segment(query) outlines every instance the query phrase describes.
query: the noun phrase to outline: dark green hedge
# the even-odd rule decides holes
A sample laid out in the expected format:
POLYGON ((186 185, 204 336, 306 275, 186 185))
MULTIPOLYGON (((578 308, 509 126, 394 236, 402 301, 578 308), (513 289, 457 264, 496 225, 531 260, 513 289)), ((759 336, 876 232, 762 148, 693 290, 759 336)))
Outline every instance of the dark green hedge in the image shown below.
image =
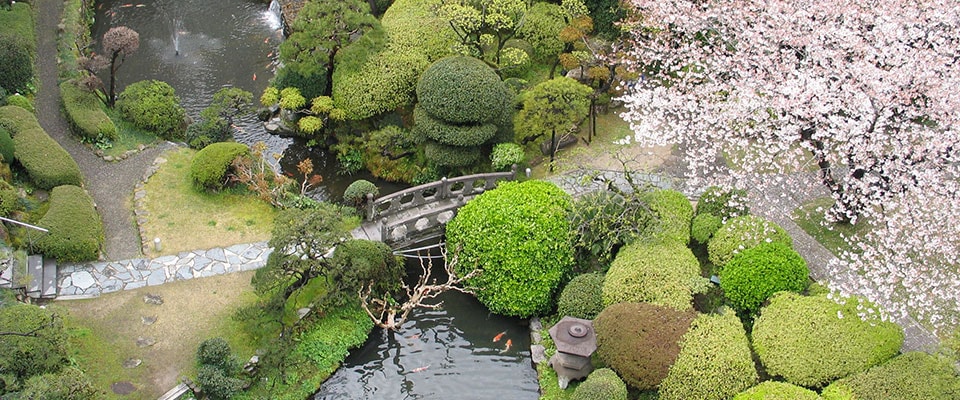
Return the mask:
POLYGON ((60 261, 72 262, 97 260, 105 239, 101 219, 95 208, 93 199, 80 187, 70 185, 56 186, 50 193, 50 207, 46 214, 38 221, 38 225, 49 230, 47 234, 42 234, 36 242, 44 255, 56 258, 60 261))
POLYGON ((694 216, 693 220, 691 222, 691 230, 690 234, 692 239, 701 244, 707 244, 716 232, 723 224, 723 222, 721 218, 715 215, 707 213, 702 213, 694 216))
POLYGON ((226 184, 225 180, 232 163, 237 157, 250 154, 250 150, 248 146, 242 143, 230 142, 220 142, 209 145, 196 153, 191 163, 190 173, 193 180, 197 185, 203 188, 217 190, 221 188, 226 184))
POLYGON ((463 167, 475 164, 483 157, 478 147, 464 147, 444 145, 433 141, 429 141, 425 144, 424 151, 425 157, 431 162, 438 166, 452 168, 463 167))
POLYGON ((823 400, 884 400, 888 399, 909 400, 920 400, 931 399, 954 400, 960 399, 960 377, 949 359, 944 357, 921 352, 909 352, 896 357, 885 363, 858 374, 836 381, 822 391, 823 400))
POLYGON ((0 124, 0 157, 2 157, 1 161, 8 164, 13 162, 14 158, 14 152, 15 150, 13 141, 10 132, 7 128, 0 124))
POLYGON ((29 3, 17 2, 8 9, 0 9, 0 87, 11 93, 26 91, 33 78, 33 60, 36 56, 36 41, 34 31, 33 11, 29 3))
POLYGON ((780 292, 772 297, 755 321, 752 333, 754 349, 770 376, 779 376, 788 382, 811 388, 823 387, 834 380, 864 371, 889 359, 898 353, 904 339, 902 328, 892 322, 882 321, 878 312, 868 313, 874 307, 864 300, 850 298, 842 305, 824 296, 803 296, 790 292, 780 292))
POLYGON ((458 274, 464 275, 476 267, 484 271, 467 282, 470 286, 478 288, 477 298, 494 313, 524 318, 549 311, 554 294, 563 276, 569 272, 574 262, 569 223, 566 216, 571 206, 570 196, 555 185, 544 181, 531 180, 524 182, 502 182, 498 188, 481 194, 466 204, 446 227, 447 248, 459 250, 458 274))
POLYGON ((697 313, 691 309, 681 311, 648 303, 617 303, 604 309, 593 322, 597 337, 598 349, 596 353, 600 360, 619 374, 627 385, 640 390, 650 390, 658 387, 676 360, 680 351, 679 341, 688 330, 697 313))
POLYGON ((440 143, 453 146, 476 146, 484 143, 491 139, 497 132, 497 126, 491 123, 458 125, 446 123, 429 115, 419 104, 414 110, 414 119, 415 123, 413 131, 416 135, 423 136, 434 140, 440 143))
POLYGON ((82 88, 73 79, 60 84, 61 96, 66 117, 74 132, 84 140, 90 142, 110 141, 115 140, 118 136, 117 128, 101 107, 101 101, 95 94, 82 88))
POLYGON ((29 129, 41 129, 36 116, 29 111, 21 107, 13 105, 0 106, 0 126, 7 128, 12 136, 15 136, 18 132, 29 129))
POLYGON ((504 106, 512 96, 497 74, 484 62, 475 58, 463 56, 452 56, 440 60, 434 63, 424 71, 418 83, 416 92, 420 107, 435 118, 455 124, 484 124, 500 116, 504 106))
POLYGON ((70 185, 81 186, 83 181, 81 172, 78 165, 66 151, 42 129, 29 129, 24 131, 17 132, 13 138, 15 150, 15 158, 25 169, 33 182, 42 189, 50 189, 62 185, 70 185))
POLYGON ((738 309, 752 313, 758 311, 762 303, 773 294, 780 291, 802 292, 807 286, 809 273, 805 260, 793 249, 782 243, 763 243, 755 247, 740 252, 731 259, 720 272, 720 285, 729 301, 738 309))

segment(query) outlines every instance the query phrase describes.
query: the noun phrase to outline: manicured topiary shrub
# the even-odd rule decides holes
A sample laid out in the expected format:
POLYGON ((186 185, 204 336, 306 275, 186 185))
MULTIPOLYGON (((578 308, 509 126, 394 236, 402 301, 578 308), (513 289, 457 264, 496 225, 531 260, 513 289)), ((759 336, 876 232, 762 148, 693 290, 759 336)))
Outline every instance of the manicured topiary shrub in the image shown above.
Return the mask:
POLYGON ((795 251, 784 243, 763 243, 755 247, 740 252, 731 259, 720 272, 720 284, 726 298, 738 309, 752 313, 758 311, 762 303, 773 294, 780 291, 802 292, 807 286, 809 273, 805 260, 795 251))
POLYGON ((682 311, 647 303, 618 303, 605 308, 594 321, 594 326, 597 336, 598 349, 596 353, 600 360, 618 373, 628 385, 636 389, 645 390, 656 389, 667 375, 670 366, 674 364, 680 351, 679 342, 681 338, 687 331, 696 314, 693 310, 682 311))
POLYGON ((722 188, 717 186, 710 186, 701 195, 698 200, 696 211, 696 215, 707 214, 712 214, 719 217, 723 220, 749 214, 749 206, 748 195, 745 190, 739 189, 722 188))
POLYGON ((203 365, 211 365, 225 371, 235 371, 239 366, 237 360, 233 357, 231 349, 226 340, 221 337, 217 337, 204 340, 197 348, 196 359, 198 364, 203 365))
POLYGON ((754 349, 770 375, 779 376, 791 383, 807 387, 821 387, 837 379, 864 371, 889 359, 898 353, 904 338, 902 330, 896 323, 882 321, 877 312, 868 312, 875 309, 863 299, 851 298, 841 305, 825 296, 803 296, 789 292, 781 292, 770 298, 769 304, 761 310, 761 315, 756 319, 752 333, 754 349))
POLYGON ((615 372, 608 368, 602 368, 591 372, 587 379, 576 388, 571 396, 571 400, 627 400, 628 392, 625 384, 615 372))
POLYGON ((482 155, 476 147, 468 147, 450 146, 430 141, 425 144, 424 151, 425 157, 437 166, 452 168, 468 166, 474 164, 479 161, 482 155))
POLYGON ((40 128, 14 132, 14 157, 25 169, 33 182, 42 189, 49 189, 62 185, 82 185, 82 176, 78 165, 69 154, 59 144, 40 128))
POLYGON ((12 163, 14 159, 14 143, 11 136, 10 131, 2 125, 0 125, 0 157, 2 157, 2 162, 7 163, 12 163))
POLYGON ((22 209, 19 199, 19 196, 16 189, 7 182, 0 179, 0 216, 7 217, 13 212, 22 209))
POLYGON ((206 364, 200 366, 198 369, 196 382, 200 387, 203 393, 215 400, 224 400, 229 399, 237 395, 243 390, 244 382, 239 379, 231 377, 215 366, 206 364))
POLYGON ((249 155, 250 152, 249 147, 244 144, 232 142, 219 142, 212 144, 197 152, 192 162, 190 171, 193 181, 199 186, 203 188, 217 190, 224 186, 227 175, 232 163, 237 157, 249 155))
POLYGON ((689 243, 691 221, 693 217, 693 206, 683 193, 673 190, 661 190, 652 191, 643 195, 643 199, 658 218, 660 222, 650 231, 655 238, 674 240, 685 245, 689 243))
POLYGON ((960 399, 960 377, 948 358, 921 352, 909 352, 896 357, 885 363, 874 367, 867 371, 836 381, 825 388, 822 393, 823 400, 881 400, 888 399, 911 400, 936 399, 953 400, 960 399))
POLYGON ((586 319, 594 319, 602 310, 604 306, 602 298, 602 291, 604 275, 599 273, 588 273, 579 275, 573 278, 564 288, 558 300, 557 313, 561 316, 571 316, 586 319))
POLYGON ((524 182, 502 182, 498 188, 481 194, 462 207, 455 218, 446 227, 446 237, 449 248, 460 252, 456 271, 463 276, 476 267, 484 271, 467 281, 468 285, 478 289, 476 297, 494 313, 524 318, 549 310, 554 293, 564 274, 568 273, 574 263, 569 223, 566 217, 571 205, 571 197, 555 185, 544 181, 531 180, 524 182))
POLYGON ((749 342, 741 322, 734 312, 728 312, 722 315, 699 315, 692 323, 689 329, 681 338, 679 355, 660 385, 659 394, 661 400, 685 399, 718 400, 727 399, 757 383, 758 377, 752 357, 749 342))
POLYGON ((49 201, 50 205, 46 214, 36 224, 50 231, 41 235, 36 240, 37 247, 47 256, 54 257, 61 262, 71 262, 97 260, 105 239, 103 228, 100 216, 94 207, 93 199, 80 187, 70 185, 56 186, 51 192, 49 201))
POLYGON ((679 242, 668 241, 660 243, 637 242, 622 248, 611 265, 603 284, 603 303, 607 305, 623 302, 647 302, 679 310, 685 310, 691 307, 693 295, 705 289, 708 283, 700 275, 699 263, 691 250, 679 242))
POLYGON ((94 93, 84 90, 73 79, 60 84, 64 112, 74 132, 84 140, 88 142, 111 141, 117 138, 117 128, 103 110, 99 99, 94 93))
POLYGON ((458 125, 446 123, 431 116, 419 105, 414 110, 415 129, 414 134, 425 136, 440 143, 455 146, 476 146, 484 143, 491 139, 496 133, 498 128, 495 124, 489 123, 458 125))
POLYGON ((371 194, 375 197, 379 195, 379 190, 376 185, 369 181, 360 179, 351 183, 345 190, 343 196, 344 202, 349 205, 358 206, 364 203, 367 199, 367 195, 371 194))
POLYGON ((400 290, 405 274, 404 264, 394 256, 391 248, 382 242, 357 239, 353 239, 342 242, 337 246, 330 263, 328 278, 332 282, 330 291, 349 299, 355 299, 359 290, 372 282, 371 292, 376 296, 381 296, 386 293, 397 294, 400 290))
POLYGON ((4 127, 10 131, 11 136, 15 136, 18 132, 30 129, 39 129, 41 128, 37 119, 31 112, 21 107, 13 105, 0 106, 0 126, 4 127))
POLYGON ((810 390, 790 383, 773 381, 765 381, 735 396, 734 395, 733 400, 819 400, 822 398, 815 392, 810 390))
POLYGON ((715 215, 707 213, 700 213, 693 217, 691 224, 691 230, 690 234, 693 240, 701 244, 707 244, 716 232, 723 224, 723 222, 721 218, 715 215))
POLYGON ((6 104, 20 107, 34 114, 36 111, 33 105, 28 98, 20 94, 13 94, 5 98, 6 104))
MULTIPOLYGON (((0 34, 0 86, 8 92, 12 93, 26 90, 28 84, 33 78, 33 67, 31 51, 31 47, 25 38, 10 34, 0 34)), ((28 18, 30 14, 25 14, 28 18)), ((30 7, 26 6, 29 11, 30 7)))
POLYGON ((523 148, 517 144, 513 143, 499 143, 493 147, 491 154, 491 164, 493 169, 497 171, 506 171, 511 169, 513 165, 522 165, 525 161, 525 156, 523 148))
POLYGON ((718 267, 722 267, 737 253, 766 242, 780 242, 792 247, 792 239, 782 228, 775 223, 758 216, 747 215, 733 218, 727 221, 714 235, 708 244, 709 260, 718 267))
POLYGON ((133 83, 125 88, 116 101, 116 106, 125 119, 130 121, 140 128, 156 133, 159 137, 170 140, 179 140, 183 138, 186 129, 185 122, 186 115, 185 111, 180 105, 180 100, 175 94, 174 88, 165 82, 154 80, 146 80, 133 83))
POLYGON ((511 99, 510 93, 492 68, 479 59, 463 56, 452 56, 440 60, 434 63, 423 72, 416 89, 419 106, 428 114, 449 124, 480 124, 490 122, 492 117, 499 114, 505 103, 511 99))

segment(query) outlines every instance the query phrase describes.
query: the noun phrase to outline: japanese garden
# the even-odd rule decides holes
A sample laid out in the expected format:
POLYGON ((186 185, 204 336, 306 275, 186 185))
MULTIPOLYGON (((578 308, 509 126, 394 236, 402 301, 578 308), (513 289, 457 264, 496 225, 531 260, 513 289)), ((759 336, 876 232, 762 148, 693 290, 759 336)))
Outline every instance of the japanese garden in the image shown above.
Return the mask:
POLYGON ((586 400, 960 399, 960 1, 550 0, 7 0, 0 7, 0 399, 397 399, 424 398, 586 400))

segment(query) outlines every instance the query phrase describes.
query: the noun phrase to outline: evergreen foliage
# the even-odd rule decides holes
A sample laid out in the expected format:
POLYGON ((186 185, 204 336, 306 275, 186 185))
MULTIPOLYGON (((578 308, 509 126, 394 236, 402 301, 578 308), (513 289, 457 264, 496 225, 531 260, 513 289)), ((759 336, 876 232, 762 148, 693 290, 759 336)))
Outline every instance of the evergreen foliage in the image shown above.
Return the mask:
POLYGON ((723 224, 721 217, 708 213, 701 213, 694 216, 691 222, 691 228, 690 235, 693 240, 701 244, 707 244, 716 232, 723 224))
POLYGON ((734 396, 732 400, 820 400, 821 398, 816 392, 790 383, 774 381, 765 381, 749 389, 734 396))
POLYGON ((102 103, 97 95, 80 87, 76 81, 69 80, 59 84, 63 105, 64 113, 74 131, 82 140, 91 143, 114 141, 118 136, 117 128, 101 107, 102 103))
POLYGON ((603 301, 606 306, 623 302, 646 302, 679 310, 686 310, 692 307, 693 294, 703 291, 708 284, 700 275, 700 264, 689 248, 677 242, 669 241, 660 243, 637 242, 621 249, 611 265, 603 284, 603 301))
POLYGON ((218 142, 210 145, 200 150, 194 158, 191 164, 190 173, 193 180, 199 187, 207 189, 218 190, 225 186, 229 171, 233 162, 238 157, 250 155, 250 148, 244 144, 232 142, 218 142))
POLYGON ((602 368, 591 372, 587 379, 576 388, 571 396, 571 400, 627 400, 627 387, 617 374, 612 370, 608 368, 602 368))
POLYGON ((604 275, 599 273, 588 273, 576 276, 564 287, 558 299, 557 310, 557 316, 570 316, 585 319, 594 319, 604 308, 602 293, 604 279, 604 275))
POLYGON ((960 399, 960 377, 949 359, 922 352, 907 352, 867 371, 850 376, 834 382, 825 388, 822 393, 823 400, 882 400, 886 399, 915 400, 931 399, 954 400, 960 399))
POLYGON ((764 301, 776 292, 783 291, 801 292, 807 287, 809 272, 805 260, 795 251, 784 243, 775 242, 773 243, 764 243, 738 253, 724 267, 720 273, 720 285, 727 299, 738 309, 752 313, 757 312, 764 301))
POLYGON ((80 187, 68 185, 54 187, 50 194, 49 209, 36 224, 50 231, 41 235, 34 241, 45 256, 54 257, 61 262, 73 262, 97 260, 105 240, 103 226, 99 214, 95 208, 93 199, 80 187))
POLYGON ((172 140, 179 140, 184 139, 186 112, 180 105, 180 99, 176 96, 173 88, 165 82, 154 80, 144 80, 128 85, 118 97, 116 106, 125 119, 129 120, 137 127, 153 132, 163 139, 172 140))
POLYGON ((756 246, 762 243, 777 242, 792 246, 792 238, 779 226, 773 222, 758 216, 746 215, 727 220, 708 243, 709 260, 718 267, 722 267, 739 252, 756 246))
POLYGON ((655 238, 663 240, 674 240, 684 244, 689 244, 691 224, 693 216, 693 207, 690 201, 683 193, 674 190, 658 189, 644 194, 642 198, 657 217, 658 222, 651 232, 655 238))
MULTIPOLYGON (((61 319, 50 310, 22 303, 15 303, 0 308, 0 326, 5 332, 35 333, 31 336, 7 335, 0 336, 0 370, 3 375, 8 375, 21 384, 32 376, 58 372, 67 363, 68 351, 68 338, 61 319)), ((0 387, 1 394, 4 388, 0 387)))

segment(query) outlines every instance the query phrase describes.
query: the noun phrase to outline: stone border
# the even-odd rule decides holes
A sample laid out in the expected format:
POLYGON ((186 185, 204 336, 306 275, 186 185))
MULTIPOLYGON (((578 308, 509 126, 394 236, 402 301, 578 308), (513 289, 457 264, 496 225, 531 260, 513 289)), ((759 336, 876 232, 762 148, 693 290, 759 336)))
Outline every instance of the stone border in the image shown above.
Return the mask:
POLYGON ((136 185, 134 189, 134 215, 141 243, 141 251, 143 255, 149 253, 151 240, 146 237, 144 229, 149 213, 146 209, 145 205, 146 191, 144 187, 146 183, 159 169, 161 165, 167 162, 167 159, 159 155, 146 170, 140 180, 136 185))

